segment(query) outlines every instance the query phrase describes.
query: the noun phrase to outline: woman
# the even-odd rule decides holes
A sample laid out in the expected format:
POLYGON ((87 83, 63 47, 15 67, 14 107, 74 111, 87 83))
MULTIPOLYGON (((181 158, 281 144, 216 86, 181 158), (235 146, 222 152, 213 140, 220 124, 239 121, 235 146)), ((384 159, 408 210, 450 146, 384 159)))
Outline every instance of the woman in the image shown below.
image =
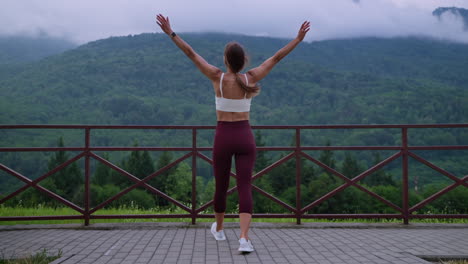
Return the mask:
POLYGON ((188 45, 182 38, 172 31, 169 19, 160 14, 156 17, 157 23, 166 34, 170 36, 172 40, 193 62, 200 71, 213 82, 216 104, 217 124, 213 150, 213 163, 216 185, 214 200, 214 207, 216 222, 212 224, 211 231, 216 240, 225 240, 223 225, 226 203, 226 194, 229 184, 232 155, 235 159, 237 176, 237 186, 239 197, 239 213, 241 234, 239 251, 244 252, 252 252, 254 249, 248 237, 248 232, 251 220, 252 208, 251 179, 256 155, 256 148, 254 138, 249 123, 249 114, 252 97, 258 94, 260 89, 257 83, 265 77, 277 63, 292 51, 304 38, 310 27, 308 20, 302 24, 297 37, 264 62, 259 66, 248 71, 244 74, 238 73, 244 68, 246 61, 246 56, 243 49, 238 43, 232 42, 226 45, 224 55, 224 62, 227 69, 226 73, 207 62, 188 45))

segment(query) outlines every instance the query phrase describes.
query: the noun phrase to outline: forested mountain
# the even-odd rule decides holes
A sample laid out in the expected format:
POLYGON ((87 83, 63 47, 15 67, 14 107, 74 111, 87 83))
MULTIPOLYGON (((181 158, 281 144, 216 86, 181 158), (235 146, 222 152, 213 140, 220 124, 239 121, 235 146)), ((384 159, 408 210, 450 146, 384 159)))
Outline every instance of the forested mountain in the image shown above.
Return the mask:
MULTIPOLYGON (((463 74, 468 67, 468 45, 455 44, 414 38, 396 39, 369 39, 341 40, 304 43, 288 57, 281 62, 261 84, 263 88, 261 95, 254 99, 252 118, 255 124, 398 123, 442 123, 467 122, 467 112, 468 75, 463 74)), ((116 37, 92 42, 59 55, 29 64, 6 76, 0 80, 1 104, 0 123, 72 123, 155 124, 212 124, 214 120, 213 94, 211 84, 174 45, 164 34, 143 34, 138 36, 116 37)), ((280 39, 216 34, 181 34, 203 56, 211 63, 222 68, 222 54, 225 43, 235 39, 245 45, 251 55, 251 67, 257 66, 288 41, 280 39)))

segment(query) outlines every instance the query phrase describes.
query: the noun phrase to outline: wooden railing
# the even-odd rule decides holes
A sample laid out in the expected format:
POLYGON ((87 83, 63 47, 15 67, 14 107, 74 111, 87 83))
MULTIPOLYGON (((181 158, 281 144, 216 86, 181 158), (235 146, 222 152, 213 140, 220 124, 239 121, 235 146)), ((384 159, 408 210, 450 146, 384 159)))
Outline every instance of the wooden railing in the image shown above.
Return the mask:
MULTIPOLYGON (((266 218, 295 218, 299 225, 304 218, 391 218, 402 219, 406 225, 410 219, 419 218, 468 218, 468 214, 415 214, 414 212, 446 193, 459 186, 468 187, 468 175, 458 177, 439 167, 414 153, 418 150, 468 150, 468 145, 411 146, 408 141, 408 130, 435 128, 468 128, 468 124, 430 124, 426 125, 322 125, 300 126, 252 126, 252 128, 266 130, 270 129, 295 130, 295 146, 287 147, 257 147, 257 151, 290 151, 290 153, 264 168, 252 176, 254 180, 269 172, 276 167, 294 158, 296 165, 295 176, 296 190, 296 205, 292 206, 260 188, 253 183, 253 189, 291 212, 287 214, 254 214, 253 217, 266 218), (301 144, 301 131, 316 129, 326 130, 331 129, 399 129, 401 133, 401 144, 393 146, 305 146, 301 144), (308 211, 351 186, 354 186, 397 211, 397 214, 307 214, 308 211), (314 157, 304 152, 313 150, 390 150, 395 152, 378 163, 351 179, 324 164, 314 157), (453 183, 413 206, 409 206, 408 161, 410 157, 445 176, 451 179, 453 183), (360 180, 400 157, 402 161, 402 206, 397 205, 359 184, 360 180), (307 205, 301 205, 301 158, 309 160, 327 171, 343 180, 343 184, 307 205)), ((28 129, 39 129, 43 130, 62 129, 84 130, 84 147, 0 147, 0 152, 38 152, 79 151, 80 153, 41 176, 33 180, 17 172, 0 162, 0 169, 24 182, 25 185, 2 198, 0 204, 4 203, 29 188, 34 188, 80 213, 80 215, 34 216, 12 216, 0 217, 0 221, 39 220, 82 219, 87 226, 91 219, 132 218, 191 218, 194 225, 197 218, 210 218, 214 215, 201 213, 213 204, 212 200, 197 208, 197 188, 196 184, 197 168, 197 158, 203 160, 212 165, 212 159, 200 151, 210 151, 213 147, 198 147, 197 142, 197 132, 201 130, 214 130, 216 126, 138 126, 92 125, 0 125, 0 131, 28 129), (192 145, 185 147, 162 147, 152 146, 130 147, 104 147, 91 145, 91 130, 116 130, 121 129, 142 130, 140 129, 159 130, 175 129, 180 130, 188 130, 192 132, 192 145), (154 194, 163 198, 187 212, 187 214, 110 215, 100 215, 95 213, 100 209, 129 192, 138 187, 142 187, 154 194), (136 150, 159 151, 181 151, 186 153, 166 166, 141 179, 96 154, 97 151, 134 151, 136 150), (84 207, 79 206, 40 185, 43 180, 82 158, 85 160, 84 172, 84 207), (90 207, 90 159, 94 159, 125 176, 132 181, 132 185, 94 207, 90 207), (187 206, 152 186, 147 182, 187 159, 191 159, 192 167, 192 189, 191 206, 187 206)), ((231 194, 237 190, 235 186, 227 191, 231 194)), ((229 214, 225 217, 236 217, 238 216, 229 214)), ((236 177, 236 174, 231 172, 231 176, 236 177)))

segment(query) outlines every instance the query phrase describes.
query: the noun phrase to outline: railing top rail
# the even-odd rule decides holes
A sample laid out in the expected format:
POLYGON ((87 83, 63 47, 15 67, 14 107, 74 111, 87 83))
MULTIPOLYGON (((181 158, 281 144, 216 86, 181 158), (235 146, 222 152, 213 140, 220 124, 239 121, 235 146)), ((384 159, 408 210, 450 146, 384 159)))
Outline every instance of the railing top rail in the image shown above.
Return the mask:
MULTIPOLYGON (((252 129, 359 129, 382 128, 463 128, 468 127, 468 123, 453 123, 449 124, 349 124, 327 125, 253 125, 252 129)), ((10 125, 6 124, 4 125, 0 125, 0 129, 214 129, 216 125, 76 125, 68 124, 70 125, 51 124, 47 125, 41 124, 22 124, 10 125)))

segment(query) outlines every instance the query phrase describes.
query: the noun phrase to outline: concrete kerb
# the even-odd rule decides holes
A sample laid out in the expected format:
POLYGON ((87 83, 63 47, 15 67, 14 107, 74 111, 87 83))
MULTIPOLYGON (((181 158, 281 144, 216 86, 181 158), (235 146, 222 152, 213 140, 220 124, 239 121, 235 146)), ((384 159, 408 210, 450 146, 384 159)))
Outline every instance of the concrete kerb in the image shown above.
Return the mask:
POLYGON ((428 261, 433 262, 447 261, 466 260, 468 260, 468 255, 414 255, 417 257, 428 261))

